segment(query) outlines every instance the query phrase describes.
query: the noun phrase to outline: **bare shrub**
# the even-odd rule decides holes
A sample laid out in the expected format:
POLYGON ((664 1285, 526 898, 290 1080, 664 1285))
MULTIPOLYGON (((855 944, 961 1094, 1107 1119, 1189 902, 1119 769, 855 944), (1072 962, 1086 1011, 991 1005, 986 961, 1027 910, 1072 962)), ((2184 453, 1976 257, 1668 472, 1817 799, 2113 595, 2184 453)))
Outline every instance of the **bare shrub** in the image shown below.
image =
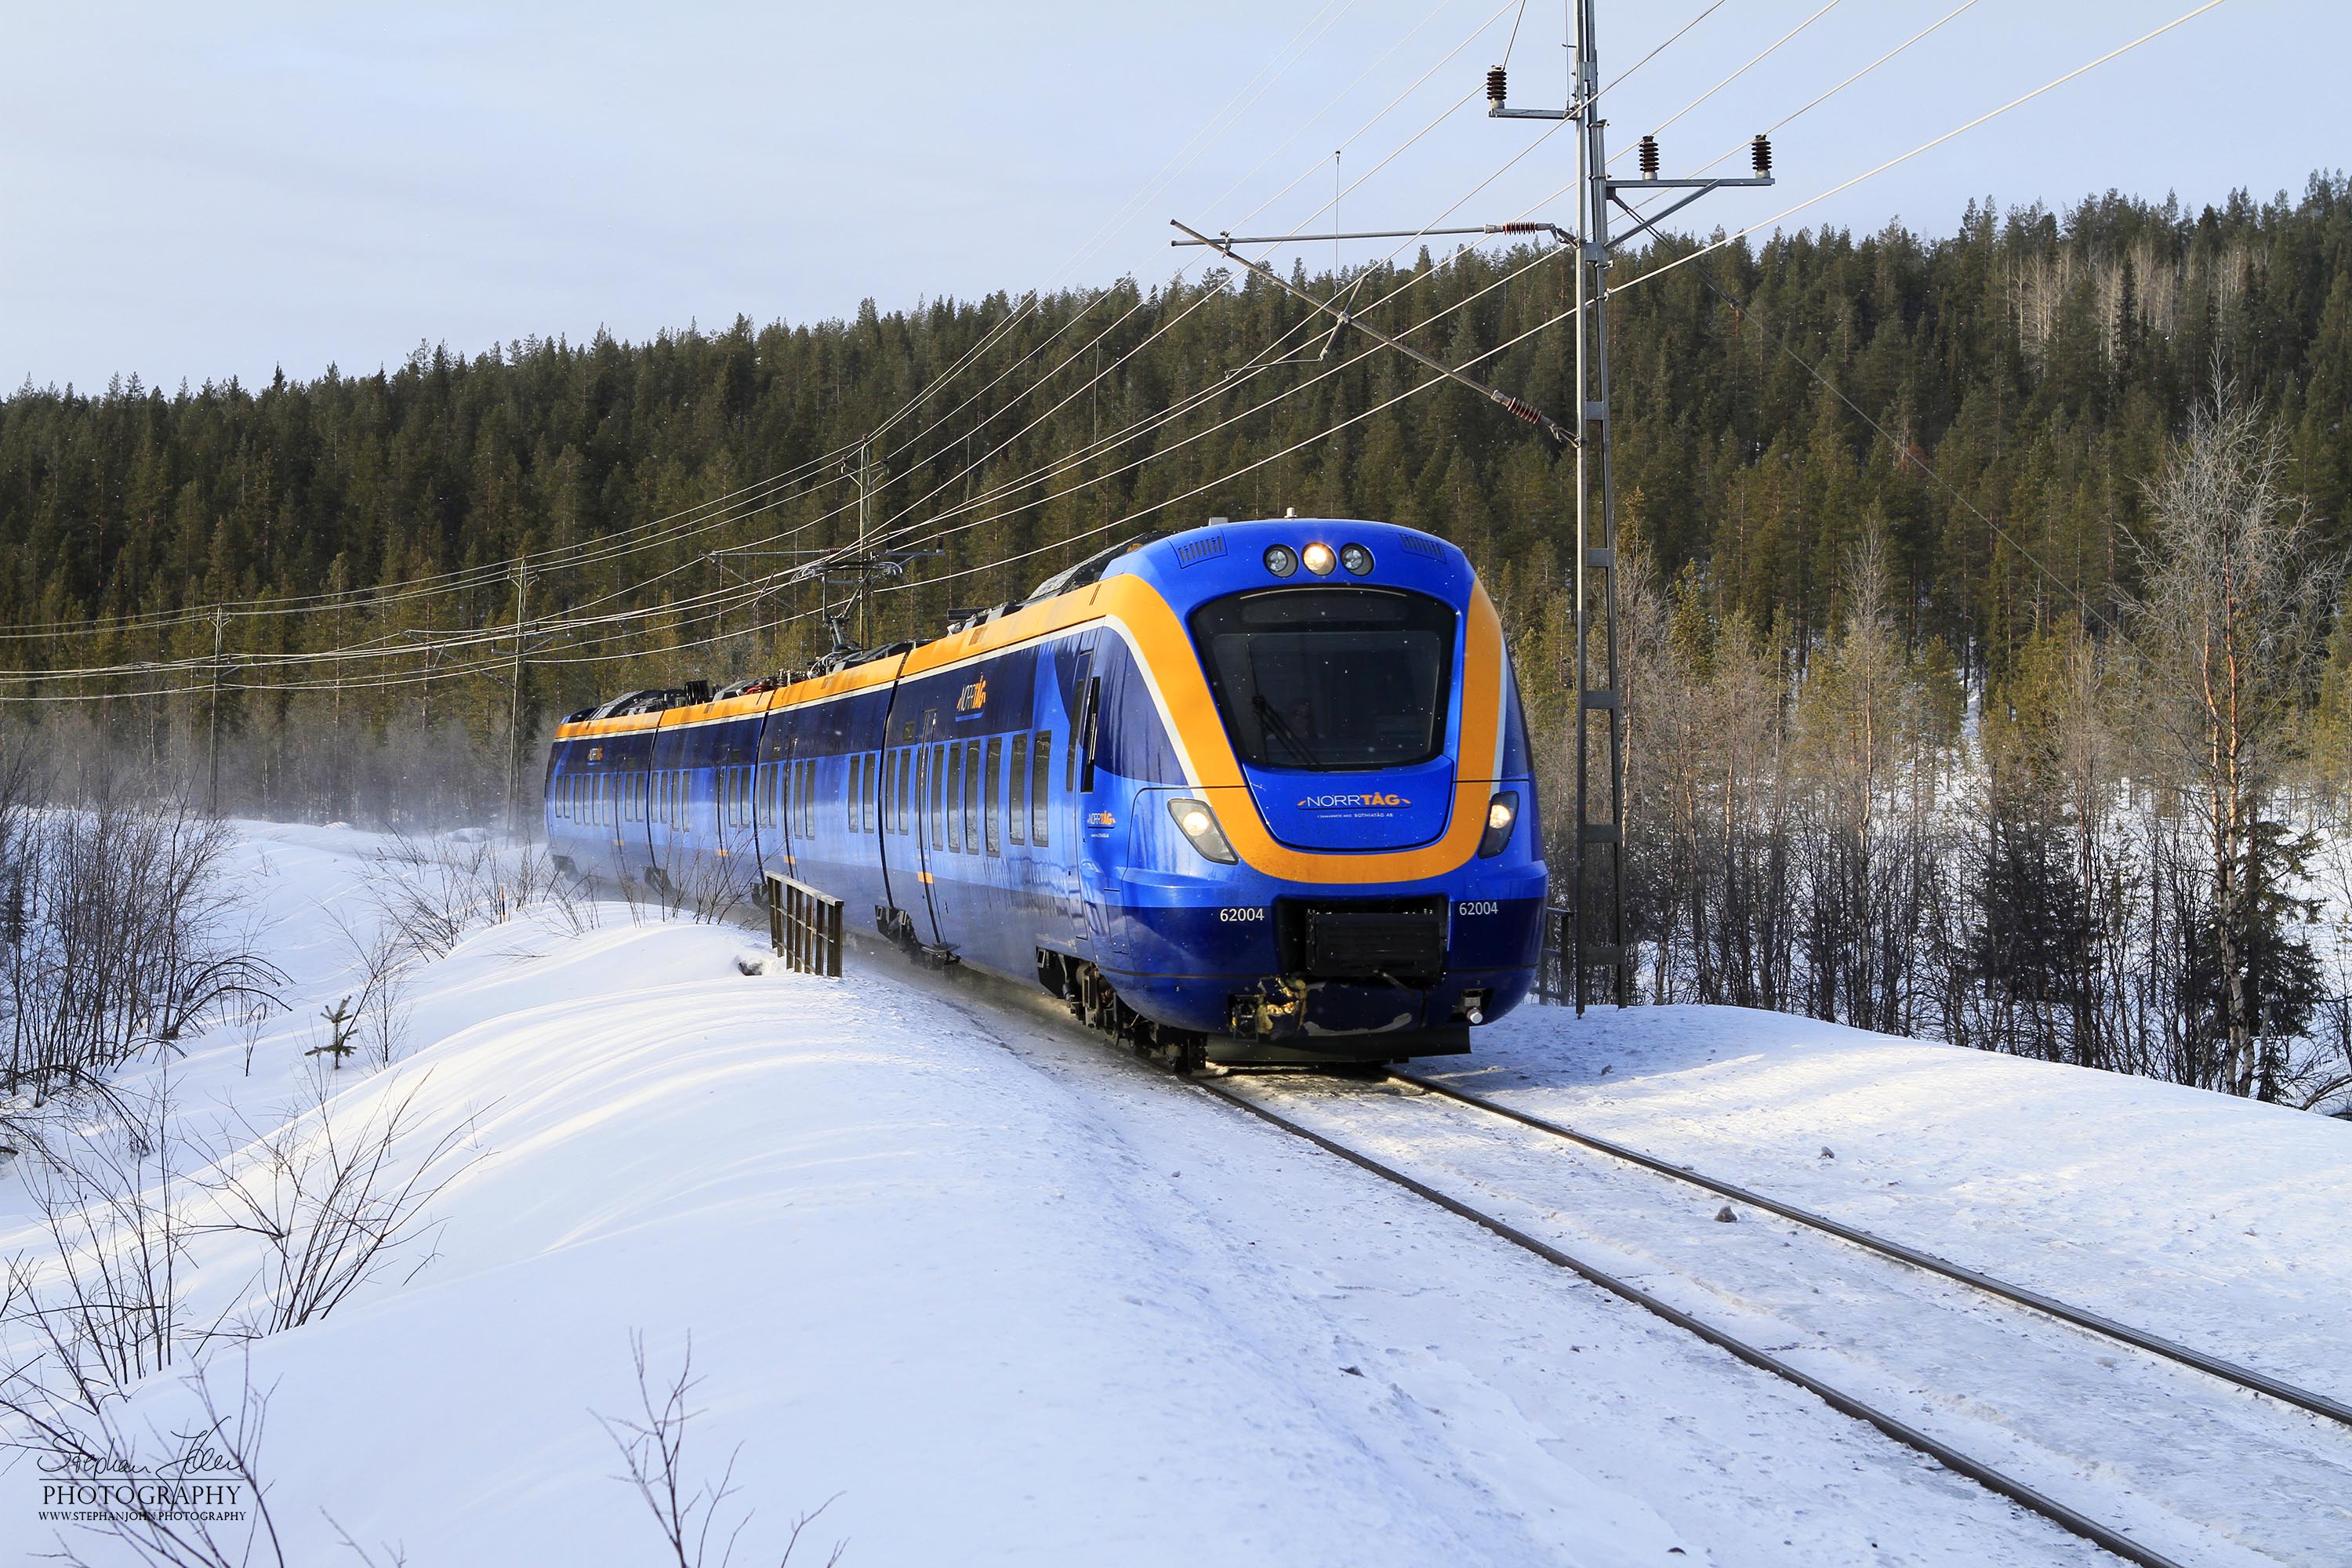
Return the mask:
MULTIPOLYGON (((730 1452, 716 1480, 695 1483, 688 1475, 683 1458, 688 1426, 701 1412, 688 1406, 702 1380, 692 1375, 692 1345, 689 1338, 676 1374, 657 1386, 647 1363, 643 1335, 632 1332, 631 1350, 639 1399, 639 1413, 632 1417, 595 1416, 620 1452, 626 1472, 621 1479, 634 1488, 656 1520, 665 1545, 663 1560, 677 1568, 725 1568, 752 1513, 748 1508, 726 1524, 727 1504, 740 1490, 731 1481, 741 1447, 730 1452)), ((778 1562, 781 1568, 790 1563, 806 1528, 830 1506, 828 1502, 795 1518, 778 1562)), ((825 1561, 825 1568, 835 1568, 845 1552, 846 1542, 835 1542, 825 1561)))
POLYGON ((0 1373, 0 1412, 23 1419, 49 1418, 65 1407, 94 1414, 141 1379, 172 1365, 184 1345, 183 1268, 193 1234, 175 1170, 175 1120, 166 1079, 142 1095, 109 1094, 103 1105, 113 1116, 80 1129, 49 1128, 25 1162, 26 1185, 48 1247, 46 1264, 25 1253, 10 1259, 0 1311, 11 1361, 0 1373))
POLYGON ((352 999, 355 1017, 353 1031, 368 1059, 378 1067, 389 1067, 405 1042, 411 1012, 407 993, 415 961, 402 932, 388 920, 379 919, 361 924, 339 910, 330 915, 339 938, 352 959, 362 984, 352 999))
POLYGON ((215 1212, 205 1229, 250 1235, 260 1240, 262 1258, 233 1333, 252 1338, 325 1317, 363 1285, 397 1268, 409 1278, 432 1257, 412 1258, 428 1234, 425 1205, 464 1169, 472 1123, 458 1123, 416 1149, 408 1146, 423 1118, 417 1103, 429 1074, 379 1100, 354 1121, 324 1085, 315 1085, 313 1098, 277 1125, 263 1128, 240 1118, 203 1181, 215 1212))
POLYGON ((660 871, 653 890, 662 920, 684 918, 695 923, 716 924, 730 922, 746 901, 746 891, 733 878, 729 861, 712 856, 688 855, 674 865, 660 871))
POLYGON ((211 1024, 273 1006, 285 976, 263 954, 224 864, 234 837, 226 825, 180 802, 143 806, 104 793, 81 808, 34 808, 22 774, 0 776, 0 1020, 8 1038, 0 1089, 29 1088, 36 1099, 87 1084, 149 1048, 177 1049, 178 1041, 211 1024))
POLYGON ((473 930, 506 923, 530 910, 545 910, 576 931, 593 921, 580 907, 581 879, 557 867, 539 846, 509 849, 487 837, 421 837, 399 833, 371 857, 371 896, 401 966, 444 956, 473 930))

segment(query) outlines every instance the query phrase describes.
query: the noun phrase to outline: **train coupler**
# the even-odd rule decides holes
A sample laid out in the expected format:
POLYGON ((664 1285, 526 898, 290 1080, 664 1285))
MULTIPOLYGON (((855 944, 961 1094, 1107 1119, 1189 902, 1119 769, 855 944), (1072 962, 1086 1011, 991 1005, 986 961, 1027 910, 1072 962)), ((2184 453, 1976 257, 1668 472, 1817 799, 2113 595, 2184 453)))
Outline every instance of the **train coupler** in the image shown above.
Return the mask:
POLYGON ((1229 995, 1229 1029, 1235 1035, 1265 1039, 1297 1034, 1304 1025, 1307 984, 1304 977, 1282 976, 1261 980, 1258 990, 1229 995))

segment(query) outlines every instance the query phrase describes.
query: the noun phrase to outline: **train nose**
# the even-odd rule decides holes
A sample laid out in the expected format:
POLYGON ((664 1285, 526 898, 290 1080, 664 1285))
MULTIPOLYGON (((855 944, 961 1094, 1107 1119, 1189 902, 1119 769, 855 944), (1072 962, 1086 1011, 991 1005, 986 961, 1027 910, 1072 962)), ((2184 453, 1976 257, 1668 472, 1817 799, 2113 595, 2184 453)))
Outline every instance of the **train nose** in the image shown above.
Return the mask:
POLYGON ((1321 773, 1250 772, 1251 795, 1272 837, 1289 847, 1307 850, 1370 852, 1405 849, 1433 842, 1444 834, 1450 815, 1454 769, 1449 758, 1419 766, 1373 772, 1321 773))

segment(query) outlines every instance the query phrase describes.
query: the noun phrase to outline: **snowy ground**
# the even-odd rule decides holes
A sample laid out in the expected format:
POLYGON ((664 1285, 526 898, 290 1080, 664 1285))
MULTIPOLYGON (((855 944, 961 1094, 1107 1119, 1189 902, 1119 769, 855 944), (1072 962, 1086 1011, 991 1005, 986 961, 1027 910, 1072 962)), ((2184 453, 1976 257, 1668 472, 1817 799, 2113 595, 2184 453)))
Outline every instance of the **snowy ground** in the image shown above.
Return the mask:
MULTIPOLYGON (((687 1463, 713 1479, 737 1447, 738 1503, 757 1508, 735 1561, 772 1563, 793 1517, 831 1500, 795 1562, 848 1542, 844 1563, 2014 1564, 2098 1561, 2093 1550, 1770 1379, 1479 1231, 1082 1037, 1003 988, 942 984, 855 952, 846 983, 738 972, 743 931, 639 921, 614 904, 578 935, 523 921, 482 931, 415 978, 407 1052, 387 1071, 344 1070, 339 1116, 415 1090, 426 1138, 470 1123, 472 1161, 436 1200, 437 1257, 412 1277, 380 1279, 324 1319, 254 1342, 249 1376, 272 1391, 260 1465, 291 1563, 356 1562, 335 1540, 402 1546, 411 1565, 655 1563, 663 1550, 596 1417, 634 1409, 630 1334, 642 1331, 656 1372, 676 1368, 689 1335, 701 1389, 687 1463)), ((1525 1012, 1485 1032, 1464 1081, 2339 1394, 2346 1394, 2352 1126, 2169 1088, 1748 1014, 1675 1008, 1585 1019, 1525 1012)), ((364 835, 257 826, 253 878, 297 985, 295 1012, 253 1052, 225 1034, 173 1069, 188 1114, 289 1101, 316 1072, 307 1023, 351 983, 321 909, 358 906, 364 835)), ((2255 1544, 2284 1561, 2343 1562, 2345 1489, 2255 1544)), ((23 1465, 0 1480, 0 1558, 50 1543, 23 1465)), ((168 1373, 141 1390, 136 1418, 172 1427, 189 1396, 168 1373)), ((0 1176, 0 1251, 30 1247, 21 1182, 0 1176)), ((191 1298, 234 1289, 236 1242, 205 1248, 191 1298)), ((242 1362, 231 1353, 211 1373, 233 1404, 242 1362)), ((2282 1482, 2249 1461, 2242 1484, 2279 1494, 2282 1482)), ((2164 1436, 2136 1426, 2116 1435, 2141 1450, 2164 1436)))

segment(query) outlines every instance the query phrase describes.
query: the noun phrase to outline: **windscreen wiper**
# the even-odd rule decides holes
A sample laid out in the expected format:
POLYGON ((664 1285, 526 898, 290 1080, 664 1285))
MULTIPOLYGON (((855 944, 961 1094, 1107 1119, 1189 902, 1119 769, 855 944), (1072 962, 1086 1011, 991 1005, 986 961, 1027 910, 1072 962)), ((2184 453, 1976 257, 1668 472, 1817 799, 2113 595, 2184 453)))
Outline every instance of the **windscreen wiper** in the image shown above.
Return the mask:
POLYGON ((1323 766, 1320 757, 1302 739, 1293 726, 1277 712, 1260 691, 1253 694, 1252 702, 1253 710, 1260 720, 1262 728, 1271 731, 1285 742, 1307 767, 1323 766))

